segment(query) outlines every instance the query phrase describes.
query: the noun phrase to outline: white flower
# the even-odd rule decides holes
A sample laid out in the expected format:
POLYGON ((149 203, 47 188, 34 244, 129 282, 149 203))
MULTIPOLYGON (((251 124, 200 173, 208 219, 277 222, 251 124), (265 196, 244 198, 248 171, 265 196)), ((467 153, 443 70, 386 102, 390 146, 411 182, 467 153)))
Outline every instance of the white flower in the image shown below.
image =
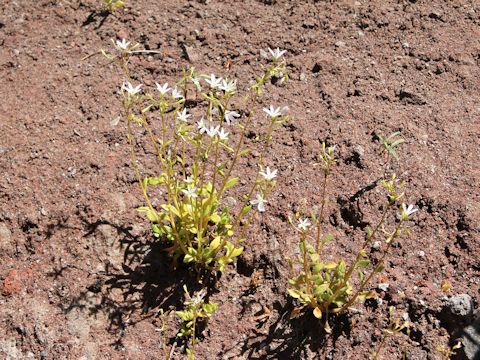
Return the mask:
POLYGON ((274 108, 273 105, 270 105, 270 108, 263 108, 263 111, 267 113, 270 117, 275 118, 282 116, 282 108, 278 107, 279 108, 274 108))
POLYGON ((277 61, 286 51, 287 50, 280 50, 277 46, 277 48, 272 50, 271 48, 268 48, 268 51, 270 52, 273 61, 277 61))
POLYGON ((228 137, 229 133, 225 132, 225 131, 222 127, 218 132, 217 134, 220 140, 224 141, 228 140, 228 137))
POLYGON ((209 80, 208 77, 205 81, 209 84, 212 89, 214 89, 220 86, 221 85, 222 77, 216 78, 214 74, 211 74, 209 80))
POLYGON ((191 175, 189 176, 185 179, 183 181, 188 184, 194 184, 195 182, 195 180, 193 176, 191 175))
POLYGON ((272 172, 268 166, 267 165, 265 173, 264 171, 261 171, 258 173, 268 181, 270 181, 274 179, 277 175, 278 170, 274 169, 272 172))
POLYGON ((122 39, 121 41, 117 40, 116 42, 116 46, 119 50, 123 50, 124 51, 128 50, 130 43, 131 42, 127 42, 126 39, 122 39))
POLYGON ((186 189, 180 190, 190 198, 194 198, 198 197, 197 192, 196 194, 197 188, 189 185, 186 189))
POLYGON ((207 132, 208 128, 209 125, 207 121, 205 121, 203 117, 197 122, 197 126, 199 130, 200 134, 207 132))
POLYGON ((221 125, 217 125, 216 127, 213 125, 211 125, 206 131, 207 135, 211 137, 212 138, 219 132, 220 126, 221 125))
POLYGON ((299 220, 298 229, 303 230, 301 231, 305 231, 311 226, 311 222, 307 219, 309 218, 304 218, 306 219, 301 219, 299 220))
POLYGON ((179 91, 177 87, 174 87, 172 90, 172 97, 175 99, 179 98, 183 98, 183 94, 179 91))
POLYGON ((190 78, 190 79, 197 89, 199 91, 201 90, 201 86, 199 77, 195 75, 192 75, 190 78))
POLYGON ((230 123, 236 120, 236 118, 239 118, 240 116, 240 114, 238 112, 234 111, 225 110, 224 118, 228 125, 232 124, 230 123))
POLYGON ((234 93, 236 90, 236 81, 228 81, 224 79, 223 81, 222 79, 222 84, 218 87, 222 90, 227 93, 234 93))
POLYGON ((122 89, 126 91, 130 95, 128 96, 133 96, 140 92, 142 84, 140 84, 135 87, 129 82, 124 82, 123 86, 122 84, 122 89))
POLYGON ((177 119, 184 122, 187 122, 187 120, 191 115, 192 114, 187 114, 187 110, 184 108, 182 111, 182 112, 177 111, 177 119))
POLYGON ((414 213, 419 210, 418 208, 414 208, 414 205, 408 205, 408 206, 404 203, 402 203, 402 213, 400 214, 400 218, 403 220, 409 219, 407 218, 414 213))
POLYGON ((255 205, 257 205, 257 208, 259 212, 264 212, 265 210, 265 206, 264 204, 268 202, 268 201, 264 199, 262 195, 258 194, 257 193, 256 200, 250 200, 250 204, 255 205))
POLYGON ((164 95, 170 90, 172 89, 168 88, 168 83, 166 83, 162 85, 161 85, 157 83, 155 83, 158 91, 163 95, 164 95))

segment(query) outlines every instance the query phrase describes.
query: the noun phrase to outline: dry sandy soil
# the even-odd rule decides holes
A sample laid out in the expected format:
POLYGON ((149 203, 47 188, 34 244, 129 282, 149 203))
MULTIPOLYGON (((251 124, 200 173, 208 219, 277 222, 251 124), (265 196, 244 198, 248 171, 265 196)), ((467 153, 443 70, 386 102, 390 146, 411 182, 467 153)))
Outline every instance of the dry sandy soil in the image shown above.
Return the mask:
MULTIPOLYGON (((472 320, 480 302, 480 167, 480 4, 474 0, 456 1, 296 1, 276 0, 216 1, 126 0, 128 6, 112 16, 102 12, 100 0, 2 0, 0 6, 0 283, 0 357, 8 359, 161 359, 167 350, 175 360, 186 357, 182 343, 175 338, 179 321, 169 317, 166 340, 158 330, 163 325, 159 312, 182 308, 183 283, 193 290, 200 288, 186 267, 172 272, 157 243, 153 242, 147 221, 134 210, 143 203, 129 159, 119 91, 123 78, 118 68, 99 56, 81 59, 103 48, 111 48, 111 39, 127 38, 160 53, 132 58, 135 79, 151 86, 155 82, 174 81, 183 68, 194 65, 201 72, 236 77, 244 88, 263 63, 259 50, 277 46, 284 50, 291 79, 286 85, 269 84, 261 107, 271 103, 290 106, 290 121, 278 130, 266 160, 281 174, 267 211, 257 217, 244 253, 209 290, 209 299, 219 304, 219 309, 200 335, 196 353, 199 359, 368 359, 388 322, 388 306, 395 306, 395 315, 412 321, 410 339, 406 344, 407 359, 441 359, 437 346, 452 346, 472 320), (287 216, 318 202, 321 176, 316 165, 320 141, 338 145, 339 160, 329 194, 328 225, 339 239, 329 250, 331 257, 351 257, 363 236, 362 229, 375 219, 379 187, 372 185, 383 172, 375 133, 387 134, 398 130, 406 141, 399 147, 400 160, 391 166, 407 183, 408 201, 420 208, 410 225, 412 234, 395 244, 384 273, 371 284, 379 293, 378 300, 356 305, 356 311, 332 321, 333 335, 326 335, 317 321, 308 314, 291 322, 287 317, 295 304, 285 295, 288 272, 285 256, 296 252, 296 235, 288 227, 287 216), (448 292, 441 291, 444 280, 453 285, 448 292)), ((388 340, 380 358, 401 359, 405 336, 399 335, 388 340)), ((457 359, 480 357, 479 348, 458 351, 457 359)), ((255 161, 255 153, 239 170, 249 174, 255 161)))

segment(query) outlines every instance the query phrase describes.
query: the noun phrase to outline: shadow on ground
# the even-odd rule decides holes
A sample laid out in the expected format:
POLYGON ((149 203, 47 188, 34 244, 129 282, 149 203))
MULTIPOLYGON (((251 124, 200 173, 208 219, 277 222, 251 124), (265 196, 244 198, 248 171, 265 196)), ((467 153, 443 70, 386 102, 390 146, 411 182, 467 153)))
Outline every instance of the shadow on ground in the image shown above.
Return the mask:
POLYGON ((101 220, 92 223, 82 219, 85 230, 83 237, 94 236, 99 230, 99 225, 107 225, 116 230, 123 255, 123 259, 120 269, 107 262, 103 271, 94 274, 95 279, 76 297, 63 310, 68 313, 76 309, 87 313, 91 316, 95 316, 100 313, 107 314, 109 321, 109 331, 120 334, 115 344, 118 348, 122 343, 123 329, 146 319, 158 317, 161 309, 167 311, 173 309, 178 310, 183 308, 184 291, 182 286, 186 285, 189 291, 193 293, 203 288, 207 288, 206 301, 214 290, 215 278, 200 279, 188 268, 183 266, 173 269, 168 255, 165 251, 166 246, 161 241, 148 239, 144 235, 139 236, 132 234, 132 228, 120 226, 107 221, 101 220))
MULTIPOLYGON (((348 336, 350 332, 350 324, 347 316, 342 316, 338 317, 330 323, 337 324, 332 328, 333 333, 330 335, 326 334, 322 324, 311 312, 306 312, 299 317, 290 320, 290 315, 295 306, 290 302, 284 305, 277 302, 273 304, 273 310, 279 314, 278 318, 269 325, 267 333, 263 331, 255 331, 246 339, 240 353, 250 359, 297 359, 308 358, 307 352, 316 353, 325 346, 327 340, 333 344, 333 348, 335 348, 335 344, 340 335, 344 335, 348 336)), ((260 322, 258 327, 263 326, 260 322)))

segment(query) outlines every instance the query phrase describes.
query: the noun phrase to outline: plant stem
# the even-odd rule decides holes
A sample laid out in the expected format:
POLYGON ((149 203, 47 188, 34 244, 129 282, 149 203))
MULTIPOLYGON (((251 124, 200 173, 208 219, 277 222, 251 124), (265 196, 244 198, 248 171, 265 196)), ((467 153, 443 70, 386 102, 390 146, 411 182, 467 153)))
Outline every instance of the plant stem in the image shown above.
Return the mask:
POLYGON ((318 221, 317 228, 316 247, 316 251, 319 255, 320 254, 321 246, 321 226, 323 222, 324 213, 324 209, 326 204, 326 192, 328 175, 326 171, 324 171, 324 175, 322 191, 322 198, 321 209, 318 221))

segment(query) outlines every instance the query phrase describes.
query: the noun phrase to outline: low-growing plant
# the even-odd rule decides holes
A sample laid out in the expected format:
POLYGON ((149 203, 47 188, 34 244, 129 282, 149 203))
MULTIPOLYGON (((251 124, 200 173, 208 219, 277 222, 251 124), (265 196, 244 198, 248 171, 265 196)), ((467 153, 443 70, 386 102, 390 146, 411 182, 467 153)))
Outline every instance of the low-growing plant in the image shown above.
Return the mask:
POLYGON ((324 234, 322 230, 327 201, 327 184, 335 163, 335 147, 327 147, 324 142, 320 155, 323 167, 323 181, 319 214, 312 214, 310 218, 297 215, 298 219, 297 229, 300 237, 299 246, 300 254, 295 261, 290 260, 292 276, 289 280, 288 293, 299 302, 299 306, 292 312, 292 316, 297 316, 303 308, 307 307, 313 310, 313 315, 319 319, 324 319, 324 327, 327 332, 332 332, 327 319, 330 314, 338 314, 346 312, 356 301, 374 297, 376 293, 367 289, 367 285, 371 282, 375 275, 383 270, 386 257, 393 243, 406 229, 405 222, 416 210, 412 204, 408 206, 402 203, 395 225, 389 230, 385 229, 389 215, 396 213, 400 201, 404 195, 403 189, 404 183, 397 180, 395 174, 381 182, 387 193, 387 199, 380 218, 374 227, 367 226, 365 238, 358 250, 354 259, 349 263, 343 259, 332 261, 326 261, 322 259, 322 252, 326 244, 334 239, 333 234, 324 234), (380 257, 374 266, 371 262, 368 255, 372 242, 380 236, 384 237, 384 244, 380 257))
POLYGON ((449 360, 452 356, 456 355, 455 349, 456 350, 461 349, 462 345, 461 341, 457 341, 457 343, 450 347, 448 346, 443 346, 441 345, 436 348, 436 351, 440 353, 442 357, 442 360, 449 360))
POLYGON ((397 160, 399 159, 397 154, 396 151, 396 147, 401 144, 404 143, 404 139, 400 138, 397 138, 400 133, 401 132, 393 132, 388 136, 384 138, 381 134, 377 133, 376 135, 381 143, 382 147, 386 151, 387 155, 387 163, 388 161, 388 156, 392 156, 393 157, 397 160))
POLYGON ((206 290, 204 289, 198 292, 192 297, 189 293, 186 286, 184 286, 185 298, 184 304, 185 310, 175 312, 176 316, 183 321, 181 328, 177 336, 181 338, 191 339, 190 344, 186 351, 189 359, 194 359, 194 352, 195 346, 198 340, 196 334, 197 327, 199 322, 205 322, 214 314, 217 309, 217 304, 210 302, 205 302, 204 299, 206 295, 206 290))
POLYGON ((114 13, 121 8, 125 6, 125 2, 122 0, 103 0, 104 6, 106 7, 107 11, 113 14, 114 13))
MULTIPOLYGON (((410 336, 410 325, 408 320, 401 322, 400 318, 394 318, 393 313, 393 306, 389 306, 389 323, 385 329, 384 329, 382 338, 379 344, 376 349, 372 352, 372 356, 374 360, 378 359, 379 355, 387 340, 391 336, 397 334, 403 333, 404 330, 408 339, 410 336)), ((402 358, 405 359, 406 357, 406 340, 404 343, 404 349, 402 358)))
POLYGON ((179 259, 185 263, 192 263, 199 272, 203 269, 223 272, 224 268, 242 253, 245 233, 254 213, 250 211, 254 205, 260 213, 265 210, 266 199, 274 186, 277 172, 264 164, 264 155, 270 143, 275 127, 288 119, 284 108, 271 106, 263 109, 266 114, 267 122, 255 117, 258 104, 258 99, 267 83, 274 78, 287 79, 285 62, 282 58, 284 51, 270 49, 271 59, 249 88, 249 92, 241 99, 237 98, 237 80, 199 74, 194 68, 184 70, 181 78, 173 85, 156 83, 154 92, 142 91, 142 84, 133 85, 129 69, 129 59, 132 54, 144 52, 125 40, 115 42, 117 54, 110 54, 102 50, 105 56, 118 62, 127 79, 121 87, 133 167, 146 204, 138 210, 146 215, 151 224, 153 235, 169 243, 168 251, 176 263, 179 259), (231 189, 241 180, 236 171, 239 160, 251 151, 246 145, 246 136, 251 130, 254 120, 265 125, 254 141, 261 151, 253 180, 241 196, 235 196, 231 189), (146 139, 155 153, 158 168, 149 170, 155 175, 142 176, 137 153, 138 138, 146 139), (238 107, 231 105, 235 102, 242 102, 238 107), (202 114, 193 115, 192 110, 202 114), (195 116, 198 120, 192 121, 195 116))

